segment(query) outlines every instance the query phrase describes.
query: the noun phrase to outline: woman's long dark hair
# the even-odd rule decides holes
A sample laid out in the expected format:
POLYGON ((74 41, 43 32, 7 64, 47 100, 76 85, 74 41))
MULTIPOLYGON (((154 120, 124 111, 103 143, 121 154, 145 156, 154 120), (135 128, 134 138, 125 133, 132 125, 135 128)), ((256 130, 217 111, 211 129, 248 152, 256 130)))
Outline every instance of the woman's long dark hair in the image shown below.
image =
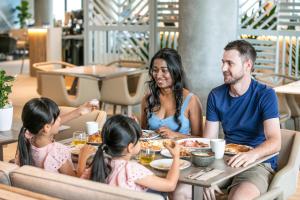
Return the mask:
POLYGON ((139 126, 136 121, 128 117, 121 115, 115 115, 108 119, 104 125, 102 130, 102 134, 103 142, 97 151, 92 163, 91 162, 92 167, 91 174, 91 180, 99 182, 105 183, 106 179, 109 175, 111 171, 109 164, 105 158, 105 154, 112 158, 119 157, 123 156, 123 153, 130 143, 136 144, 140 138, 141 130, 139 126))
POLYGON ((173 82, 173 91, 176 105, 176 109, 174 117, 175 122, 178 124, 177 132, 181 127, 181 122, 179 118, 182 104, 183 100, 183 89, 186 85, 185 80, 185 76, 182 64, 181 57, 176 50, 169 48, 163 48, 156 53, 151 60, 149 71, 149 75, 150 79, 148 82, 148 86, 151 94, 147 98, 147 105, 145 109, 145 113, 147 113, 147 119, 151 118, 152 113, 158 111, 161 105, 159 97, 160 95, 160 91, 153 76, 153 72, 154 64, 155 59, 162 59, 166 62, 167 66, 172 78, 173 82))
POLYGON ((44 125, 54 123, 59 115, 60 111, 56 103, 50 99, 46 98, 34 98, 29 101, 24 105, 21 118, 22 118, 23 125, 20 131, 18 139, 18 154, 19 158, 20 166, 27 165, 34 165, 31 153, 31 145, 29 139, 27 139, 25 135, 26 131, 33 135, 37 135, 44 126, 44 125))

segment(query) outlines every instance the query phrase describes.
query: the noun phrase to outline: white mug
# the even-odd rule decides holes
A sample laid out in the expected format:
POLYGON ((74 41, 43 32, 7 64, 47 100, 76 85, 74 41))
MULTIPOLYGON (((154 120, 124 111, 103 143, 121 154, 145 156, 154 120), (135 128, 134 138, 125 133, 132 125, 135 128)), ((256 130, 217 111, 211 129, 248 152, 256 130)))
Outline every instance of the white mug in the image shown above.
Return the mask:
POLYGON ((98 122, 93 121, 90 121, 86 122, 86 130, 87 134, 91 135, 97 133, 99 128, 99 126, 98 122))
POLYGON ((225 149, 225 140, 223 139, 212 139, 211 138, 210 143, 212 150, 215 154, 215 159, 219 159, 223 158, 225 149))

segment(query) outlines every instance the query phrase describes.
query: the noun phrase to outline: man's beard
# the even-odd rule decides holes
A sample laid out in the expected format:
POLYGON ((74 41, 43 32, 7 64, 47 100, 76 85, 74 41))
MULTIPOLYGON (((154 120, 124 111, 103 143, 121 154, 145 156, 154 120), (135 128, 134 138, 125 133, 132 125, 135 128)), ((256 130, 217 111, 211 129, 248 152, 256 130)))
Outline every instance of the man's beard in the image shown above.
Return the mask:
POLYGON ((238 82, 243 78, 244 74, 240 75, 239 77, 235 78, 231 76, 232 78, 229 80, 225 80, 225 75, 230 75, 230 73, 228 72, 223 72, 224 79, 224 83, 229 85, 233 85, 237 83, 238 82))

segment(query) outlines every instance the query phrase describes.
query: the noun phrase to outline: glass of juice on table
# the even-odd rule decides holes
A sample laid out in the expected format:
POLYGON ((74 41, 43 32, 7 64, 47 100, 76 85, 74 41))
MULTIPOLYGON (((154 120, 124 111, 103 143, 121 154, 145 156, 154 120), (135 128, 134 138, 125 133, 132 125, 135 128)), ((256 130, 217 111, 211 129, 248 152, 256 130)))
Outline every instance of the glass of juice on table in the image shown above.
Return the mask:
POLYGON ((75 131, 73 134, 73 138, 72 143, 73 145, 86 144, 87 140, 87 137, 85 132, 83 131, 75 131))
POLYGON ((151 163, 155 158, 155 152, 153 150, 149 149, 142 149, 140 152, 139 159, 141 164, 144 165, 149 165, 150 161, 151 163))

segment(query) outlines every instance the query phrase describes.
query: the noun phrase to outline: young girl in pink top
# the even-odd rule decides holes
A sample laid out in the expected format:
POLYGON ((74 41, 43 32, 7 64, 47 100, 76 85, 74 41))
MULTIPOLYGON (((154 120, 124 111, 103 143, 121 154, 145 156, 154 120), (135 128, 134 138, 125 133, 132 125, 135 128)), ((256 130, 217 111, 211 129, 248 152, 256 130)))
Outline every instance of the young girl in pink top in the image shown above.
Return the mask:
POLYGON ((165 179, 156 176, 148 169, 135 161, 131 161, 131 158, 139 153, 140 147, 139 139, 141 134, 141 129, 134 119, 120 115, 115 115, 106 121, 102 130, 103 143, 98 149, 92 163, 92 167, 86 172, 86 177, 88 177, 92 180, 104 183, 111 185, 138 191, 149 191, 170 192, 175 189, 179 176, 179 155, 180 149, 176 143, 172 148, 169 144, 165 146, 173 156, 173 163, 165 179))
POLYGON ((42 168, 48 171, 66 174, 73 176, 79 176, 82 174, 76 173, 82 171, 85 167, 86 161, 92 152, 92 147, 87 145, 83 147, 80 153, 77 171, 75 171, 71 158, 70 148, 53 140, 54 135, 58 133, 58 129, 61 121, 59 108, 55 102, 47 98, 34 98, 25 104, 22 113, 22 118, 23 126, 19 134, 17 154, 16 159, 17 163, 21 166, 26 165, 31 165, 42 168))

